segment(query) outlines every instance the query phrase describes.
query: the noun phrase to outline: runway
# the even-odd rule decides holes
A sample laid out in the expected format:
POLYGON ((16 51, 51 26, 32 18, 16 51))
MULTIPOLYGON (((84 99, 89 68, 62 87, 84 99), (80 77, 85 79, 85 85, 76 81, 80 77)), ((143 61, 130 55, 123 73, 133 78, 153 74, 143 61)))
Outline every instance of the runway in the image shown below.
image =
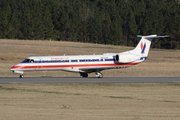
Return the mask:
POLYGON ((108 77, 100 78, 90 77, 86 78, 78 77, 27 77, 23 78, 15 77, 1 77, 0 80, 0 84, 15 83, 155 83, 172 82, 180 82, 180 77, 108 77))

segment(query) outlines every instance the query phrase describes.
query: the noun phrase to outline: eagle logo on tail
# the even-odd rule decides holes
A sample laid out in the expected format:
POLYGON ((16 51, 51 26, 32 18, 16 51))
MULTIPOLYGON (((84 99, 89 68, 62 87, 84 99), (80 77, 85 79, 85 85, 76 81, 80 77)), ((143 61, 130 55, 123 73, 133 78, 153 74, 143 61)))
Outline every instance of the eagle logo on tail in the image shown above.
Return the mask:
POLYGON ((144 52, 146 47, 146 43, 145 42, 143 46, 143 42, 141 42, 141 53, 144 54, 146 52, 144 52))

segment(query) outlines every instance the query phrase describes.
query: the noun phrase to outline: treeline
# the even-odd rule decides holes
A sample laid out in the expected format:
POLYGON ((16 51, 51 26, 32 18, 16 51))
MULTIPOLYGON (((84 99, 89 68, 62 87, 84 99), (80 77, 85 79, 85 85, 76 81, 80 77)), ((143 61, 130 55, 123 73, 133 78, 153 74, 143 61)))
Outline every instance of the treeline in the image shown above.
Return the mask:
POLYGON ((179 49, 180 39, 180 7, 179 0, 0 0, 0 38, 5 39, 26 39, 39 40, 37 39, 46 40, 57 40, 81 42, 87 42, 105 44, 123 45, 132 46, 136 46, 140 39, 135 37, 138 35, 148 35, 152 34, 163 35, 169 35, 170 37, 166 39, 158 40, 154 40, 152 46, 156 48, 175 49, 179 49))

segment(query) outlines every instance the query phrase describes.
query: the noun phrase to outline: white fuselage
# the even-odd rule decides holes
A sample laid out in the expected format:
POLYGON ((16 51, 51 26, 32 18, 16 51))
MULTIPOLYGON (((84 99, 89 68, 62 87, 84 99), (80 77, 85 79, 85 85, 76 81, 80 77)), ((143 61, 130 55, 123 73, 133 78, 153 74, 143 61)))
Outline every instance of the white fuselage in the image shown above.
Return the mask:
POLYGON ((114 58, 116 54, 105 54, 101 55, 87 55, 69 56, 46 56, 30 57, 26 58, 23 62, 19 63, 11 68, 11 72, 12 71, 16 73, 26 71, 33 71, 38 70, 36 71, 57 70, 61 70, 73 72, 85 72, 89 73, 99 71, 106 69, 119 68, 124 68, 132 66, 142 62, 143 59, 139 57, 139 59, 140 60, 127 63, 117 63, 114 58))

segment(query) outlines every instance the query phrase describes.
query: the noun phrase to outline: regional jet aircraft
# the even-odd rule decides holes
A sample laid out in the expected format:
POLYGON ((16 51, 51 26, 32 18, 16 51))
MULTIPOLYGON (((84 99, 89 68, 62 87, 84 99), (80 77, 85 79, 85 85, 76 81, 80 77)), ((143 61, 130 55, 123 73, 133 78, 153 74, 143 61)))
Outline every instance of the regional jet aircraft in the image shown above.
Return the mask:
POLYGON ((133 66, 134 66, 142 62, 147 58, 150 47, 151 42, 153 38, 160 38, 169 37, 167 36, 148 35, 150 36, 136 36, 141 38, 140 42, 138 44, 135 49, 126 52, 120 53, 106 53, 99 55, 76 55, 68 56, 43 56, 29 57, 20 63, 17 64, 10 69, 13 73, 19 73, 20 75, 20 79, 24 77, 23 73, 27 71, 45 71, 60 70, 80 73, 80 76, 84 77, 88 77, 88 73, 96 72, 96 77, 101 78, 103 77, 103 75, 100 71, 110 69, 125 68, 133 66))

